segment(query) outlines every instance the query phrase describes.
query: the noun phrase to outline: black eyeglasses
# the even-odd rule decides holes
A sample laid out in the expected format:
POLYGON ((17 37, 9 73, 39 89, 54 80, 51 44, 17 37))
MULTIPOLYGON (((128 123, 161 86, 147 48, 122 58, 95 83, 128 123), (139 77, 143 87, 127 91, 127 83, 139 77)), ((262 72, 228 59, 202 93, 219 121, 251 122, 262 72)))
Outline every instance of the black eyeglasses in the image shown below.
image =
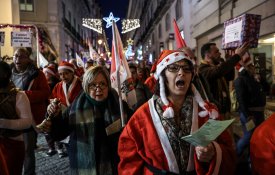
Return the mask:
POLYGON ((94 92, 97 88, 101 88, 99 89, 104 90, 107 86, 107 84, 103 82, 98 82, 100 83, 92 83, 88 85, 88 87, 90 90, 94 90, 94 92))
POLYGON ((182 69, 184 73, 192 73, 193 69, 191 68, 187 65, 180 65, 176 64, 172 64, 167 66, 167 70, 170 72, 177 72, 181 69, 182 69))

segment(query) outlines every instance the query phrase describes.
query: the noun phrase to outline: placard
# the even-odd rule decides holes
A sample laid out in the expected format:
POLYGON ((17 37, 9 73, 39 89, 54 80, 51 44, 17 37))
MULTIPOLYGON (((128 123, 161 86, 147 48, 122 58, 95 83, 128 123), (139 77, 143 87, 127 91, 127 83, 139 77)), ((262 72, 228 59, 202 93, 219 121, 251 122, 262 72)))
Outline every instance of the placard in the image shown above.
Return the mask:
POLYGON ((242 20, 240 21, 225 27, 225 44, 232 42, 241 40, 242 23, 243 22, 242 20))
POLYGON ((32 32, 22 31, 14 31, 12 32, 11 33, 11 46, 14 47, 32 47, 32 32))
POLYGON ((250 44, 250 48, 257 48, 258 44, 259 34, 261 22, 261 15, 251 14, 244 14, 242 15, 224 22, 224 29, 222 41, 222 49, 235 49, 240 46, 244 44, 245 42, 249 42, 250 44))

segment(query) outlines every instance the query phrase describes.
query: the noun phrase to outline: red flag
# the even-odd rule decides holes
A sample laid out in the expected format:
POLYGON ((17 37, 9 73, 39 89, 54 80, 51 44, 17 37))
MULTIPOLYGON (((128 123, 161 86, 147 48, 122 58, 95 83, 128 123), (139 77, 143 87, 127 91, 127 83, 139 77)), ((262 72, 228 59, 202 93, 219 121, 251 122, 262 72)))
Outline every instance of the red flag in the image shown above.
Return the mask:
POLYGON ((113 33, 112 50, 112 56, 111 71, 110 75, 111 83, 112 87, 118 91, 120 90, 122 91, 123 99, 127 101, 128 105, 131 107, 137 103, 135 90, 133 84, 132 76, 125 56, 123 52, 123 45, 117 28, 116 23, 113 23, 113 30, 112 35, 113 33), (120 79, 119 83, 117 77, 119 71, 119 81, 120 79))
POLYGON ((187 46, 179 31, 179 29, 175 19, 174 20, 173 22, 175 34, 175 38, 177 46, 178 49, 184 47, 186 47, 187 46))

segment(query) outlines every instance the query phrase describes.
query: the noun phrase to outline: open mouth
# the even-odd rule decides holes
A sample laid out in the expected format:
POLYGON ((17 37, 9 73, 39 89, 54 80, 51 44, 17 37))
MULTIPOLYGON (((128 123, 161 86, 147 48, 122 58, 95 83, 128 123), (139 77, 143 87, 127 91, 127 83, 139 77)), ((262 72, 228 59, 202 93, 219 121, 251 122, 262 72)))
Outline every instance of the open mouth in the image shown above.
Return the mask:
POLYGON ((176 81, 176 86, 179 88, 183 88, 185 84, 185 81, 183 80, 180 80, 176 81))
POLYGON ((96 97, 102 97, 104 95, 102 94, 96 94, 96 97))

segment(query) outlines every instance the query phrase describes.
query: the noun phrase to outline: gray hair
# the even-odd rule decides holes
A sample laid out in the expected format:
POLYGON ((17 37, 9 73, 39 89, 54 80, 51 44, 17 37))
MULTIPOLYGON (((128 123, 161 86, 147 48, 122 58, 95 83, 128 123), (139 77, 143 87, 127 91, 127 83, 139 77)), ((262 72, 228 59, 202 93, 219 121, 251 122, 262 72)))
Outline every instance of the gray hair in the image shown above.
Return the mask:
POLYGON ((24 54, 28 57, 30 57, 31 54, 30 49, 23 47, 18 47, 20 48, 16 48, 16 51, 15 49, 14 54, 18 53, 19 52, 23 53, 24 54))
POLYGON ((108 89, 110 92, 111 88, 111 84, 110 77, 109 73, 105 67, 101 66, 97 66, 93 67, 90 67, 85 73, 83 77, 82 87, 83 87, 85 93, 89 94, 89 85, 93 80, 94 82, 95 77, 100 74, 101 74, 106 78, 108 86, 108 89))

